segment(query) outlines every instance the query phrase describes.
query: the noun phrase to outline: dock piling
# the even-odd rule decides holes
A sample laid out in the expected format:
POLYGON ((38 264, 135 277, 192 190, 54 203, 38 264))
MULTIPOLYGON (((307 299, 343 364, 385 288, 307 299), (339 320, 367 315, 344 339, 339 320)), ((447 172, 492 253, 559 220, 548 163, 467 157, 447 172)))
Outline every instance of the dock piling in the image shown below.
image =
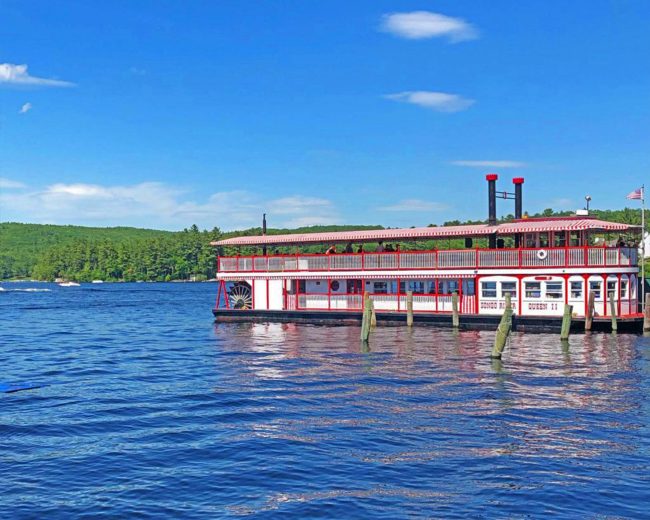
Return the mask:
POLYGON ((411 291, 407 291, 407 326, 412 328, 413 324, 413 292, 411 291))
POLYGON ((491 354, 491 358, 500 360, 512 327, 512 315, 513 311, 511 301, 511 297, 510 293, 506 293, 505 298, 505 309, 496 333, 494 346, 491 354))
POLYGON ((367 342, 369 338, 370 332, 371 311, 370 307, 371 303, 368 292, 364 293, 363 304, 362 322, 361 331, 361 342, 367 342))
POLYGON ((611 325, 612 329, 612 333, 616 333, 617 331, 617 323, 616 306, 615 302, 614 295, 613 293, 610 293, 609 297, 610 303, 611 325))
POLYGON ((452 294, 452 327, 456 329, 459 328, 459 312, 458 308, 459 296, 457 291, 452 294))
POLYGON ((585 318, 585 331, 591 331, 592 327, 594 311, 595 301, 595 292, 589 292, 588 306, 585 318))
POLYGON ((370 310, 370 327, 372 328, 376 328, 377 324, 377 320, 376 313, 373 300, 369 298, 370 310))
POLYGON ((570 332, 572 317, 573 309, 572 305, 565 304, 564 308, 564 312, 562 320, 561 330, 560 337, 561 340, 568 340, 570 332))
POLYGON ((650 293, 647 293, 645 299, 644 316, 643 331, 645 332, 649 332, 650 330, 650 293))

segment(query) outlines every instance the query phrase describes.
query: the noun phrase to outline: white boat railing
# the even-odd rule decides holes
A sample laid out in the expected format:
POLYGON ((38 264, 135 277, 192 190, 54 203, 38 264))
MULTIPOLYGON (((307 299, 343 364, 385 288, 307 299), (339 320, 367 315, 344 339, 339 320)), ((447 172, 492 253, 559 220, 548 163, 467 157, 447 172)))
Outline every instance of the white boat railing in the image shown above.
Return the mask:
POLYGON ((637 266, 638 254, 636 248, 574 247, 559 248, 527 249, 475 249, 344 254, 313 254, 219 257, 218 262, 219 272, 276 272, 309 271, 361 271, 433 269, 437 270, 467 268, 509 268, 596 267, 637 266))

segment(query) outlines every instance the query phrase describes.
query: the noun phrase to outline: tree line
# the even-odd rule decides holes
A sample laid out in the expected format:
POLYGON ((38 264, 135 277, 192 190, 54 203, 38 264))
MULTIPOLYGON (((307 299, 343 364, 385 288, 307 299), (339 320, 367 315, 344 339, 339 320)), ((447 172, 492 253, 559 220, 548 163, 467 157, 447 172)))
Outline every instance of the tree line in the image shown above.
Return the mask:
MULTIPOLYGON (((203 280, 215 278, 216 272, 215 255, 260 254, 259 248, 215 248, 209 245, 211 241, 239 236, 260 235, 261 227, 223 233, 218 227, 202 231, 195 225, 178 232, 121 227, 111 228, 100 228, 12 223, 0 223, 0 279, 25 279, 52 280, 60 278, 84 282, 99 279, 107 281, 139 281, 203 280)), ((621 210, 592 210, 590 214, 600 219, 636 225, 641 224, 641 210, 626 208, 621 210)), ((313 226, 294 229, 269 229, 267 234, 305 233, 370 229, 383 229, 383 226, 313 226)), ((465 246, 461 238, 445 241, 402 242, 402 249, 461 248, 465 246)), ((274 247, 268 253, 324 252, 322 244, 299 247, 274 247)), ((552 217, 573 215, 573 211, 557 212, 550 208, 529 217, 552 217)), ((447 221, 443 225, 481 224, 486 221, 447 221)), ((485 239, 477 239, 475 245, 483 248, 485 239)), ((513 219, 513 215, 506 215, 499 220, 505 222, 513 219)), ((366 250, 373 251, 373 245, 368 245, 366 250)))

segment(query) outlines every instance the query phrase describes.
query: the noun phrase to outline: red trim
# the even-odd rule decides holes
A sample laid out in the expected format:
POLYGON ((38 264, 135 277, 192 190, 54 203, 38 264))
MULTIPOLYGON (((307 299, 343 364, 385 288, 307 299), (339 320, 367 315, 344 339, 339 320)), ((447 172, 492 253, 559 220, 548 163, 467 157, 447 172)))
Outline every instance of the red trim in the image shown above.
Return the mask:
POLYGON ((489 181, 494 181, 498 180, 498 174, 491 173, 493 174, 487 174, 486 176, 486 180, 489 181))
POLYGON ((251 301, 252 299, 251 305, 253 309, 256 309, 255 302, 255 279, 252 279, 251 288, 251 301))
POLYGON ((522 177, 517 177, 512 179, 513 184, 523 184, 524 182, 524 178, 522 177))
POLYGON ((269 310, 270 308, 270 281, 268 278, 266 281, 266 309, 269 310))

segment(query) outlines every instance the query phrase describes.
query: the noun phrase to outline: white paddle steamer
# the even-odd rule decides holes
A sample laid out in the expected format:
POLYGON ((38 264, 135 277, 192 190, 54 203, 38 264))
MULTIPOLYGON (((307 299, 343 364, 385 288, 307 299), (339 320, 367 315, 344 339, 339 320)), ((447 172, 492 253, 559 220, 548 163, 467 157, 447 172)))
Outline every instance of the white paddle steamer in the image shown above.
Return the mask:
POLYGON ((505 294, 510 293, 519 329, 550 330, 558 326, 566 304, 572 305, 574 317, 579 321, 586 315, 590 293, 594 293, 596 322, 606 323, 611 320, 611 298, 620 323, 634 329, 639 325, 637 246, 623 240, 640 231, 636 226, 599 220, 585 214, 558 218, 525 218, 521 213, 523 177, 513 179, 515 193, 496 192, 497 174, 488 174, 489 218, 487 224, 454 226, 275 235, 245 236, 213 242, 214 246, 256 247, 259 255, 218 256, 218 294, 214 314, 217 320, 262 320, 324 322, 358 320, 361 316, 364 291, 372 298, 381 323, 405 321, 407 292, 413 291, 414 320, 449 326, 453 292, 458 294, 462 326, 469 328, 492 327, 505 308, 505 294), (336 245, 339 251, 352 247, 355 252, 362 243, 369 250, 379 244, 431 241, 442 244, 451 239, 463 239, 463 249, 408 250, 327 254, 268 254, 271 249, 321 244, 324 250, 336 245), (515 199, 515 220, 504 223, 496 223, 496 196, 515 199))

